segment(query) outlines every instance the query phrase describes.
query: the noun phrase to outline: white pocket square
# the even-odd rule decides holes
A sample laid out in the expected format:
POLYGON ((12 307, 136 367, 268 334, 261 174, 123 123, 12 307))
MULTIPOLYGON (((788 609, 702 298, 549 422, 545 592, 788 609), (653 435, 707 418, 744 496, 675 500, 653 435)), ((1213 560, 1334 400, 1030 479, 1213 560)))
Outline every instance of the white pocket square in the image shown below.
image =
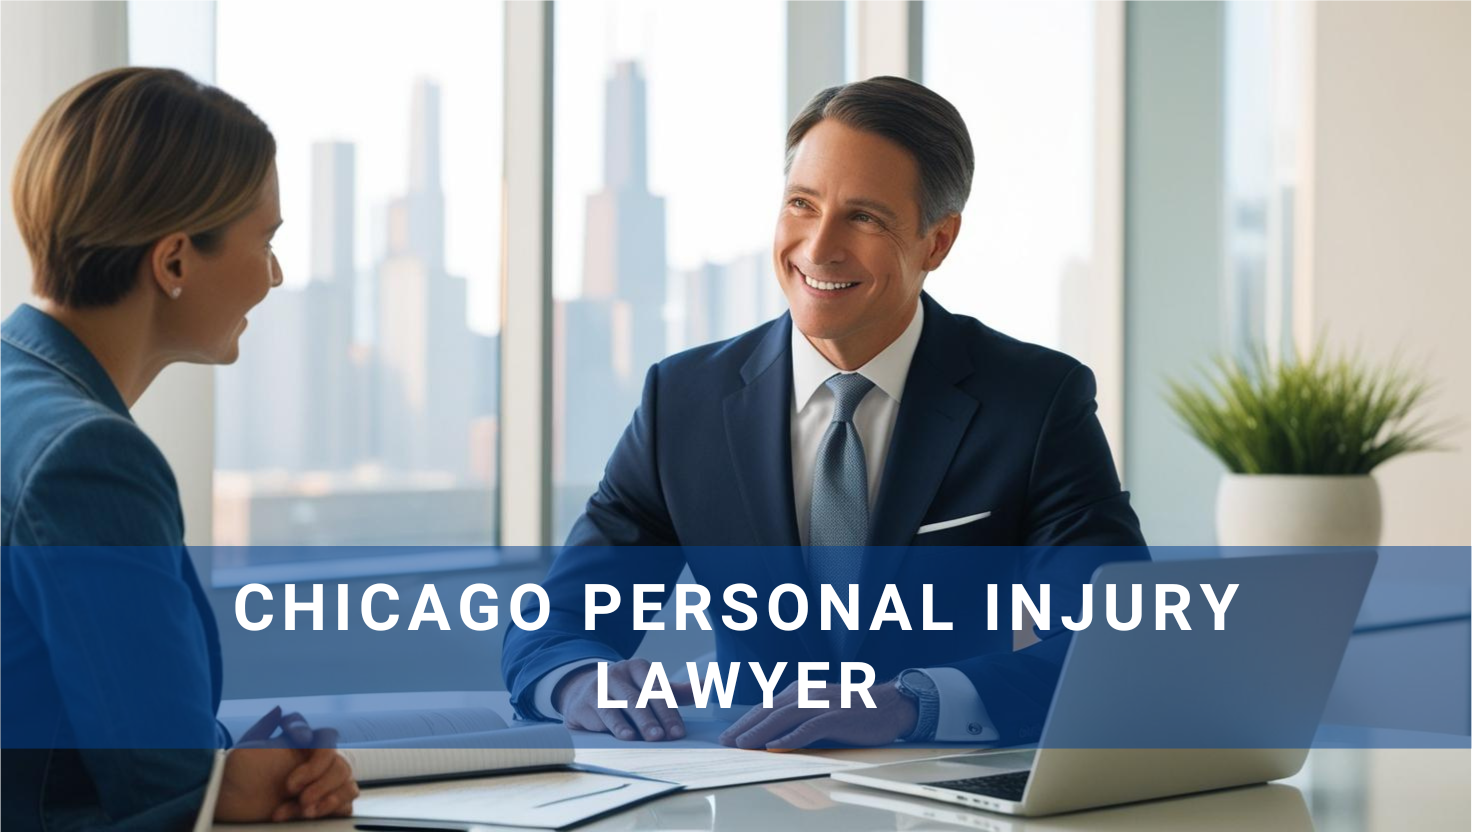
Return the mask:
POLYGON ((971 523, 989 517, 992 513, 989 511, 945 521, 924 525, 918 529, 917 534, 923 534, 952 528, 971 523))

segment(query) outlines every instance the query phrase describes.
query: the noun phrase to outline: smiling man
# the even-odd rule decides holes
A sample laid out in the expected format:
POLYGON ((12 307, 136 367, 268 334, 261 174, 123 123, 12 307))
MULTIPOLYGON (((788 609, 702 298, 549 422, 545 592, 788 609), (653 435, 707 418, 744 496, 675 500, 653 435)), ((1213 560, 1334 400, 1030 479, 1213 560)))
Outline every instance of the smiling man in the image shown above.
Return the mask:
MULTIPOLYGON (((957 240, 975 165, 965 122, 950 103, 919 84, 889 76, 822 90, 795 120, 788 131, 786 181, 774 237, 773 264, 791 312, 741 336, 669 357, 649 370, 642 399, 568 543, 544 582, 553 611, 540 631, 508 631, 502 666, 519 713, 631 739, 679 739, 686 732, 678 710, 656 699, 634 708, 649 671, 648 661, 630 658, 643 637, 630 617, 584 628, 584 586, 605 583, 631 598, 636 585, 663 585, 662 604, 685 566, 715 597, 739 582, 764 597, 783 585, 857 587, 861 607, 872 612, 889 582, 918 609, 921 584, 933 585, 938 611, 954 622, 950 631, 820 629, 816 612, 794 631, 766 626, 716 632, 718 661, 787 662, 783 686, 795 678, 798 662, 829 662, 832 708, 798 708, 798 688, 789 685, 770 708, 755 707, 726 731, 721 741, 746 748, 797 747, 824 740, 861 744, 935 740, 1036 741, 1069 638, 1059 627, 1014 653, 1012 632, 985 627, 987 583, 1053 584, 1053 614, 1075 612, 1080 588, 1103 561, 1144 557, 1143 541, 1096 416, 1091 371, 1067 355, 1015 340, 937 305, 922 289, 957 240), (850 659, 873 664, 875 709, 838 707, 838 669, 850 659), (600 707, 598 662, 608 662, 605 691, 626 707, 600 707), (740 553, 703 547, 760 546, 740 553), (919 556, 917 546, 950 546, 919 556), (955 547, 1015 547, 989 551, 955 547)), ((738 684, 737 702, 760 702, 761 690, 738 684)), ((688 702, 688 686, 675 685, 676 698, 688 702)), ((712 619, 730 609, 714 603, 712 619)))

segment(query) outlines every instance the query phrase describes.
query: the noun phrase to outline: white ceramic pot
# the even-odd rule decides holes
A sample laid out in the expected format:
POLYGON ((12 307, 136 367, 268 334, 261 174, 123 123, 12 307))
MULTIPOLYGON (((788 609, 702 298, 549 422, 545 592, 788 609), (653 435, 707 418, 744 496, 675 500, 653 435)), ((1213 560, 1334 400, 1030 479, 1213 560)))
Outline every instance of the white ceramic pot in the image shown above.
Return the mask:
POLYGON ((1226 473, 1220 482, 1216 511, 1217 540, 1222 546, 1375 546, 1379 543, 1381 528, 1381 502, 1377 483, 1371 475, 1326 476, 1308 475, 1249 475, 1226 473))

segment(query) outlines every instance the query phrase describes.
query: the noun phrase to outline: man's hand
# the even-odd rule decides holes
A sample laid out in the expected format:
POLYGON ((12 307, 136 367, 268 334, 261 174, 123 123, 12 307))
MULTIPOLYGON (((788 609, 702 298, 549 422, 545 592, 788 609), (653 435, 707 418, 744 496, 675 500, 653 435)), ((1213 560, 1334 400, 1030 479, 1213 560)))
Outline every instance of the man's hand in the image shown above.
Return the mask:
POLYGON ((822 740, 861 746, 886 745, 914 731, 919 715, 913 699, 898 692, 893 681, 870 688, 876 708, 867 708, 859 697, 854 697, 849 708, 841 708, 840 685, 833 683, 810 690, 808 698, 812 700, 828 700, 828 708, 798 708, 798 684, 791 684, 773 698, 773 708, 753 707, 721 735, 720 742, 724 745, 748 749, 789 749, 802 748, 822 740))
MULTIPOLYGON (((631 659, 609 664, 607 674, 607 699, 627 701, 628 708, 598 708, 597 664, 571 672, 560 681, 553 693, 552 700, 568 728, 608 733, 625 740, 643 739, 649 741, 675 740, 685 737, 686 730, 681 716, 662 699, 651 699, 645 709, 635 707, 650 667, 649 661, 642 659, 631 659)), ((670 687, 680 705, 693 704, 689 683, 671 683, 670 687)))
POLYGON ((337 733, 331 728, 312 730, 300 714, 283 715, 277 706, 245 733, 227 758, 214 818, 220 821, 280 821, 302 818, 350 815, 358 790, 347 761, 335 749, 337 733), (278 727, 282 735, 272 737, 278 727))

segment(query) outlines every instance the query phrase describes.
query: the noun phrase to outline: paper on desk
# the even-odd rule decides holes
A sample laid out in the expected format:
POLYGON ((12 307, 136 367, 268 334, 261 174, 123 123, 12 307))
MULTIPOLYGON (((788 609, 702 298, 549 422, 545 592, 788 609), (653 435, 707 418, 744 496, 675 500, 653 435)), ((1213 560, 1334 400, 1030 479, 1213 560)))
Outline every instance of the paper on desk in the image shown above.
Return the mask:
MULTIPOLYGON (((692 790, 823 776, 862 764, 801 754, 735 749, 720 745, 716 739, 731 723, 725 719, 703 719, 697 710, 696 717, 685 719, 686 735, 684 739, 656 743, 620 740, 605 733, 573 731, 576 764, 672 782, 692 790)), ((695 709, 681 709, 682 714, 695 709)))
POLYGON ((727 747, 720 744, 719 738, 731 722, 688 718, 684 720, 685 737, 678 740, 665 739, 653 745, 643 740, 622 740, 604 731, 596 732, 573 729, 570 733, 572 746, 578 750, 587 749, 630 748, 637 749, 656 747, 661 749, 688 748, 718 749, 727 747))
POLYGON ((823 777, 835 771, 857 767, 863 764, 794 753, 782 753, 726 748, 663 748, 642 744, 636 747, 618 748, 578 748, 575 758, 576 763, 675 783, 687 789, 705 789, 813 777, 823 777))
POLYGON ((457 824, 482 824, 543 829, 563 828, 679 788, 667 783, 582 771, 550 771, 535 773, 366 789, 354 802, 354 819, 429 821, 457 824))

